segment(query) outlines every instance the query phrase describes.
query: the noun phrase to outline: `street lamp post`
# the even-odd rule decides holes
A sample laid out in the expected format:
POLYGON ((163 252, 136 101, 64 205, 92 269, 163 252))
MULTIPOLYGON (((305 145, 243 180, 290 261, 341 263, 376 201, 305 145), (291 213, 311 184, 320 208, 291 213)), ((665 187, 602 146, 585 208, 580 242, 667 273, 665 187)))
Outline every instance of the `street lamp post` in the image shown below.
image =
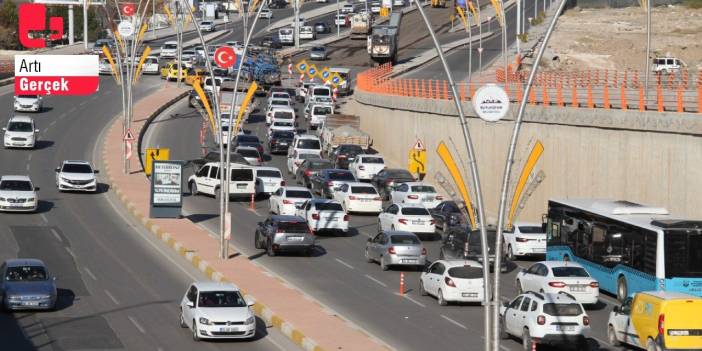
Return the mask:
POLYGON ((649 85, 650 63, 651 37, 651 0, 646 0, 646 31, 647 39, 644 70, 645 72, 644 76, 645 82, 645 97, 644 99, 647 104, 649 92, 649 85))
POLYGON ((337 26, 337 37, 341 36, 340 35, 340 28, 339 17, 340 11, 339 4, 339 0, 337 0, 336 16, 335 21, 335 22, 337 26))
MULTIPOLYGON (((495 258, 494 265, 495 269, 494 280, 494 287, 495 301, 499 301, 500 291, 500 272, 502 253, 502 241, 507 195, 512 166, 514 162, 514 156, 524 113, 528 99, 522 99, 520 103, 519 108, 515 122, 506 160, 501 191, 498 213, 498 220, 495 247, 495 258)), ((560 4, 549 25, 543 41, 535 58, 524 92, 524 96, 528 96, 531 90, 534 79, 546 47, 557 22, 558 16, 563 10, 567 0, 560 0, 560 4)), ((493 351, 499 351, 500 347, 499 328, 500 328, 499 313, 497 306, 493 311, 493 351)))

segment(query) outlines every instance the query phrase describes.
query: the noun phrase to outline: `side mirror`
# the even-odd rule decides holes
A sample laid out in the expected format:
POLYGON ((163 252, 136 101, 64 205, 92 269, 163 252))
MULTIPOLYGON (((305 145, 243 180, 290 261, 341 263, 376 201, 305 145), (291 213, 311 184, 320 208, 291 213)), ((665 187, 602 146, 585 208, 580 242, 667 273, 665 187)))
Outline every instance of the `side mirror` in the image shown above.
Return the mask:
POLYGON ((40 189, 40 187, 36 187, 35 186, 34 191, 39 191, 40 189))
POLYGON ((41 131, 39 129, 35 129, 34 131, 35 133, 39 133, 41 131))
POLYGON ((373 239, 372 238, 368 238, 367 241, 368 242, 372 242, 373 239))
POLYGON ((619 314, 621 310, 620 307, 621 306, 614 306, 613 311, 614 313, 619 314))
POLYGON ((94 170, 93 173, 95 174, 99 174, 100 171, 98 170, 94 170))
POLYGON ((56 167, 55 170, 55 172, 60 172, 60 167, 56 167))
POLYGON ((186 301, 186 306, 190 308, 194 308, 195 304, 194 306, 194 302, 190 301, 188 301, 187 303, 186 301))
POLYGON ((503 302, 502 305, 503 307, 508 308, 509 305, 508 302, 503 302))
POLYGON ((250 306, 248 307, 255 305, 256 302, 254 301, 247 301, 247 306, 250 306))

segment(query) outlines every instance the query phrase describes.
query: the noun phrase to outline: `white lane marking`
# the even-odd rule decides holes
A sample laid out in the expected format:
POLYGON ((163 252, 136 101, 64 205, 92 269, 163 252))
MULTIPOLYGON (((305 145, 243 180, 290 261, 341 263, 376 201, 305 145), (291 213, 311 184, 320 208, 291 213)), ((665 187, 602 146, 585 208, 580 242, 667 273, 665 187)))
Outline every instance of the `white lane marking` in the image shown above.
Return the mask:
POLYGON ((369 279, 384 287, 386 287, 388 286, 384 283, 378 280, 367 274, 364 275, 364 276, 369 279))
POLYGON ((468 330, 468 328, 464 325, 442 314, 440 316, 451 323, 465 330, 468 330))
POLYGON ((44 215, 46 214, 41 213, 40 216, 44 222, 48 223, 49 222, 46 216, 44 215))
POLYGON ((74 258, 72 259, 76 259, 76 256, 74 252, 73 254, 73 252, 69 247, 65 247, 65 250, 74 258))
POLYGON ((27 164, 26 166, 26 170, 29 171, 30 169, 30 164, 27 164))
POLYGON ((49 128, 48 127, 44 129, 43 133, 46 134, 48 132, 49 128))
POLYGON ((88 102, 89 101, 84 101, 80 103, 79 106, 81 107, 87 104, 88 102))
POLYGON ((402 297, 412 302, 421 307, 426 307, 424 304, 416 300, 415 300, 407 294, 401 295, 397 292, 393 293, 398 296, 402 297))
POLYGON ((337 258, 335 258, 336 261, 350 269, 354 269, 355 268, 351 265, 337 258))
POLYGON ((137 329, 143 334, 146 334, 144 328, 139 324, 135 318, 131 316, 127 316, 128 318, 136 328, 137 329))
POLYGON ((66 113, 63 113, 59 115, 58 118, 61 119, 65 117, 66 115, 66 113))
POLYGON ((28 162, 31 161, 33 155, 31 152, 28 156, 28 162))
POLYGON ((54 228, 49 229, 59 242, 63 242, 63 240, 58 233, 54 228))
POLYGON ((115 305, 120 305, 120 304, 116 298, 107 290, 105 289, 104 291, 106 295, 110 298, 115 305))
POLYGON ((86 267, 84 269, 89 276, 94 280, 97 281, 97 277, 86 267))

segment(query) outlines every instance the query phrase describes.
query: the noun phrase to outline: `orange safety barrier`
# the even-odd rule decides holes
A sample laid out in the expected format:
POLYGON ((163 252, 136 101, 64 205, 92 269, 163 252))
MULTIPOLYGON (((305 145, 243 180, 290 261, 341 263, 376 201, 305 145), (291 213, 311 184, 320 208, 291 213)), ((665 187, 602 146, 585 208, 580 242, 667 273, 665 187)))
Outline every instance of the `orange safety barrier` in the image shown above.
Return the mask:
POLYGON ((657 100, 657 104, 658 112, 663 112, 664 110, 663 102, 664 102, 662 91, 662 85, 660 84, 658 84, 656 88, 657 100))
POLYGON ((678 85, 677 94, 677 112, 684 112, 683 97, 683 92, 682 85, 678 85))
POLYGON ((578 86, 574 85, 572 87, 572 107, 579 107, 578 96, 577 91, 577 87, 578 86))
POLYGON ((521 104, 522 98, 523 98, 522 93, 522 88, 521 84, 517 84, 516 99, 517 103, 521 104))
POLYGON ((542 101, 543 105, 547 106, 550 105, 549 97, 546 84, 542 88, 542 101))
POLYGON ((471 102, 475 93, 475 89, 474 85, 472 81, 470 81, 469 84, 469 92, 471 102))
POLYGON ((536 103, 536 99, 535 88, 533 85, 530 90, 529 88, 529 95, 528 97, 530 106, 531 105, 535 105, 536 103))
POLYGON ((593 96, 592 91, 592 86, 589 84, 588 83, 587 90, 587 102, 588 108, 594 108, 593 96))
POLYGON ((460 89, 460 101, 466 101, 466 97, 465 95, 466 91, 465 86, 464 84, 461 84, 460 89))
POLYGON ((447 84, 447 81, 445 80, 444 79, 443 84, 444 98, 445 100, 449 100, 447 84))
POLYGON ((644 89, 642 85, 640 85, 639 88, 639 111, 643 112, 644 111, 646 110, 646 105, 644 89))
POLYGON ((564 107, 564 104, 562 90, 562 84, 560 80, 557 85, 557 105, 560 107, 564 107))
POLYGON ((627 110, 628 108, 627 103, 626 88, 623 84, 620 89, 621 89, 620 94, 620 98, 621 104, 620 108, 623 110, 627 110))
POLYGON ((610 107, 609 94, 609 90, 607 85, 604 86, 603 95, 603 106, 605 109, 609 109, 610 107))

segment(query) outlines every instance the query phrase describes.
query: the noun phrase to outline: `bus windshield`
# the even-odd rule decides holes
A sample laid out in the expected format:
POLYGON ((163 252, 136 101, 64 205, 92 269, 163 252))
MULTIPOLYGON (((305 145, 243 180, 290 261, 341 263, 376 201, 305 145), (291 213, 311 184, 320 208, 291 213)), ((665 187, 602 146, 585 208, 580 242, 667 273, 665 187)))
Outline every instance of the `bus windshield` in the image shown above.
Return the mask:
POLYGON ((702 233, 696 232, 688 232, 680 230, 670 230, 665 232, 665 255, 666 259, 665 266, 665 272, 666 278, 683 277, 702 277, 702 233))

